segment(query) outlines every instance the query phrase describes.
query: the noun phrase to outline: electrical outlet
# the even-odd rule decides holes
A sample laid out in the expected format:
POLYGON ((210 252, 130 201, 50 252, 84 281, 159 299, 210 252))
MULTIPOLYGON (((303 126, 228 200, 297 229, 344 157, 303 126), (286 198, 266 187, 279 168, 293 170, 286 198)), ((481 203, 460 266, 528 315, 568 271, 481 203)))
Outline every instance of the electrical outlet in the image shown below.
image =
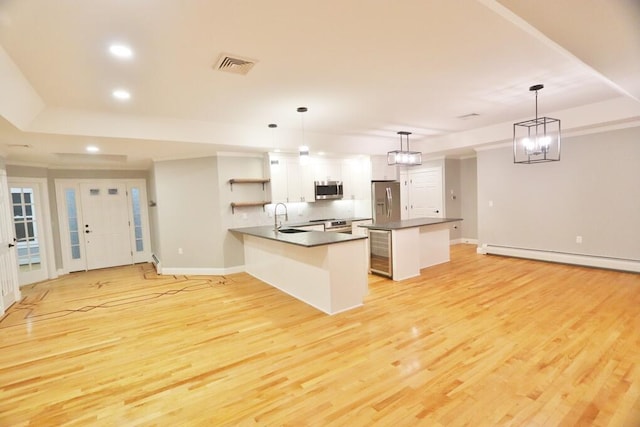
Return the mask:
POLYGON ((576 236, 576 243, 578 244, 582 244, 582 236, 576 236))

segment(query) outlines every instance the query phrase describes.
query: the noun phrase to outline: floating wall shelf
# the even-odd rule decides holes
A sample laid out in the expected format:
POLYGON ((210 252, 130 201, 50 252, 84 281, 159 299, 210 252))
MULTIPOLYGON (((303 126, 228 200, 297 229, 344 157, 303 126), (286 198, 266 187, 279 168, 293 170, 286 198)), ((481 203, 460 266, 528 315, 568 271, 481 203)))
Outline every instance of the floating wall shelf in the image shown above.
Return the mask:
POLYGON ((266 183, 270 182, 270 179, 256 179, 248 178, 250 179, 237 178, 233 178, 229 180, 229 183, 231 187, 231 191, 233 191, 233 184, 262 184, 263 191, 266 188, 264 187, 266 183))
POLYGON ((235 213, 235 209, 238 208, 249 207, 262 206, 264 212, 264 206, 272 203, 269 201, 259 201, 257 202, 233 202, 231 203, 232 213, 235 213))
MULTIPOLYGON (((233 178, 228 181, 230 185, 232 192, 233 190, 233 184, 261 184, 263 192, 265 189, 265 184, 271 181, 269 179, 255 178, 233 178)), ((252 201, 250 202, 231 202, 232 213, 235 213, 235 209, 238 208, 262 206, 264 212, 264 206, 271 203, 270 201, 252 201)))

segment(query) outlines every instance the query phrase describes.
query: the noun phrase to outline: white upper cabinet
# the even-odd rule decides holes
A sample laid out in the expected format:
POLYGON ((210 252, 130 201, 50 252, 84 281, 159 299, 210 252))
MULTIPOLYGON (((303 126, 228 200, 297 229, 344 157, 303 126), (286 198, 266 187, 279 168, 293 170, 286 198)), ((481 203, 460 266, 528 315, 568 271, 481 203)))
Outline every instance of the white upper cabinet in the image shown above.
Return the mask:
POLYGON ((356 200, 369 199, 371 190, 370 184, 371 180, 371 167, 368 158, 354 158, 352 159, 346 159, 342 160, 342 177, 344 194, 344 198, 356 200))
POLYGON ((271 199, 272 203, 287 202, 288 196, 287 173, 287 166, 283 158, 269 156, 269 163, 270 183, 271 199))
POLYGON ((394 180, 394 181, 398 179, 398 172, 396 166, 389 166, 387 163, 387 156, 371 156, 371 169, 372 173, 371 180, 394 180))
POLYGON ((309 157, 305 163, 301 163, 299 157, 295 155, 268 154, 268 167, 270 174, 271 202, 276 203, 311 202, 315 202, 315 194, 314 181, 343 181, 344 199, 349 200, 365 200, 370 198, 371 164, 368 157, 343 159, 318 157, 309 157))
POLYGON ((314 188, 312 168, 310 168, 308 164, 301 164, 297 156, 286 160, 287 168, 288 202, 315 202, 315 190, 314 188))
POLYGON ((312 168, 300 164, 298 156, 278 156, 269 154, 269 162, 271 197, 272 203, 315 202, 314 192, 312 168))
POLYGON ((325 158, 312 158, 314 173, 314 181, 343 181, 342 170, 342 165, 340 159, 325 158))

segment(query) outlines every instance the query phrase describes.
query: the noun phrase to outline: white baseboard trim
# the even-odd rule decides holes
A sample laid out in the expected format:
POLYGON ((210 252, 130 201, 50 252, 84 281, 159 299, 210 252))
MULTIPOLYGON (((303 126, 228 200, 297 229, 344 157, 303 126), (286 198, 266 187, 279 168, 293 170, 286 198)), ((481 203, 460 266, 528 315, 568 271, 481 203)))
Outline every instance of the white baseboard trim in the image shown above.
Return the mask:
POLYGON ((616 270, 635 272, 640 272, 640 261, 634 260, 615 258, 557 252, 518 248, 485 244, 478 248, 477 253, 500 255, 554 262, 561 263, 616 270))
POLYGON ((178 267, 174 268, 161 268, 158 274, 165 275, 207 275, 220 276, 238 273, 246 271, 244 265, 240 266, 237 266, 225 268, 182 268, 178 267))
POLYGON ((463 238, 458 238, 460 239, 456 239, 450 240, 450 245, 465 244, 476 244, 477 246, 478 241, 477 239, 463 238))

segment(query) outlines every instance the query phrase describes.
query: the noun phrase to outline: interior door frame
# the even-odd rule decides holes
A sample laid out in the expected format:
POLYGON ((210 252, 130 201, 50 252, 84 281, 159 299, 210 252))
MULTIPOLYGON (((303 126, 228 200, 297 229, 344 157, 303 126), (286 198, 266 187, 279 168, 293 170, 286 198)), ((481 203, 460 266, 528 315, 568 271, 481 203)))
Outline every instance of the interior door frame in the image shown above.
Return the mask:
POLYGON ((440 185, 440 211, 437 217, 443 218, 446 217, 445 206, 446 208, 445 197, 445 186, 444 165, 423 165, 418 168, 407 169, 407 174, 405 179, 408 179, 409 183, 407 194, 408 204, 410 206, 407 217, 408 219, 412 218, 413 212, 412 212, 415 194, 412 194, 411 188, 413 185, 413 175, 420 173, 424 173, 433 171, 436 172, 439 177, 440 185))
MULTIPOLYGON (((52 219, 48 189, 48 180, 44 178, 16 177, 8 177, 8 187, 20 187, 31 186, 36 187, 37 195, 36 213, 40 215, 39 226, 40 227, 39 234, 43 236, 44 244, 40 246, 44 249, 44 258, 42 249, 40 255, 45 261, 40 263, 45 270, 46 279, 54 279, 58 277, 55 261, 55 255, 53 242, 52 219)), ((15 226, 12 215, 12 223, 15 235, 15 226)), ((20 283, 21 287, 29 283, 20 283)))
POLYGON ((11 237, 15 232, 12 219, 10 192, 8 184, 7 175, 5 169, 0 169, 0 237, 0 244, 4 246, 0 250, 0 262, 2 269, 0 272, 0 315, 4 314, 6 309, 21 299, 21 292, 18 284, 17 267, 17 260, 15 246, 9 246, 14 243, 11 237), (4 289, 9 291, 4 295, 4 289), (3 240, 3 235, 8 240, 3 240))
POLYGON ((57 210, 59 227, 61 252, 63 265, 62 269, 65 274, 74 271, 87 271, 86 247, 83 238, 79 239, 81 255, 81 259, 75 260, 71 258, 71 244, 69 234, 69 224, 66 206, 65 189, 74 188, 76 197, 76 206, 79 224, 82 222, 83 214, 80 193, 80 183, 108 182, 124 184, 127 192, 127 207, 130 225, 130 239, 135 244, 135 228, 133 224, 131 187, 136 187, 140 189, 140 206, 144 224, 142 228, 144 250, 140 253, 134 252, 132 247, 132 263, 151 262, 150 228, 146 190, 147 180, 142 178, 124 179, 115 178, 111 179, 98 178, 94 179, 64 179, 55 179, 55 188, 57 200, 57 210))

